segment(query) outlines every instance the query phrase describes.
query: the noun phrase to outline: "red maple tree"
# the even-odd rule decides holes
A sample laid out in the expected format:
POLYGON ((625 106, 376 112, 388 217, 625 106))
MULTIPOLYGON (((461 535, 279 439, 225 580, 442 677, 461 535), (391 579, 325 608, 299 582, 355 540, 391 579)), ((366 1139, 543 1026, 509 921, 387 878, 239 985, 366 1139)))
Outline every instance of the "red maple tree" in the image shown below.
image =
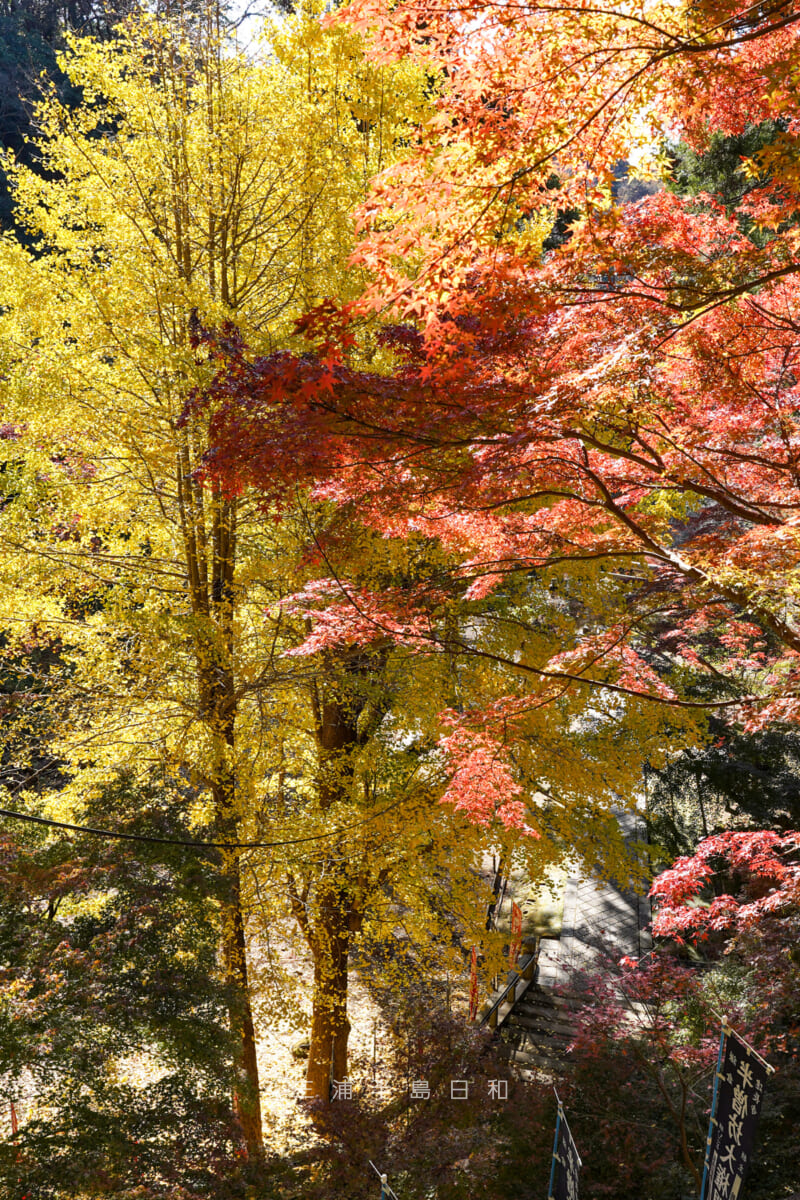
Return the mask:
MULTIPOLYGON (((373 280, 359 303, 344 310, 330 300, 299 324, 314 350, 251 361, 240 345, 228 345, 216 384, 199 402, 211 404, 215 450, 208 468, 234 488, 254 484, 276 507, 304 488, 316 499, 355 505, 360 520, 387 535, 435 538, 451 556, 449 597, 479 603, 509 575, 598 566, 612 579, 629 579, 604 627, 588 626, 548 662, 505 662, 526 678, 536 704, 552 703, 566 687, 593 687, 658 703, 706 706, 724 701, 747 727, 800 717, 800 627, 795 586, 800 518, 799 337, 800 187, 793 150, 800 125, 794 70, 800 15, 792 2, 754 9, 735 4, 656 6, 641 13, 624 6, 470 3, 435 5, 426 0, 353 0, 342 15, 368 33, 376 57, 411 55, 430 70, 438 88, 437 110, 401 163, 377 179, 363 214, 359 259, 373 280), (614 174, 633 147, 676 128, 694 147, 768 117, 777 121, 775 137, 746 168, 758 180, 741 208, 764 235, 753 239, 710 196, 686 199, 662 191, 629 205, 614 200, 614 174), (389 366, 373 372, 356 366, 362 314, 378 310, 388 323, 376 341, 389 366), (576 215, 567 237, 546 251, 534 233, 568 210, 576 215), (715 692, 698 698, 681 679, 701 673, 715 692)), ((436 623, 443 587, 420 584, 400 595, 367 595, 337 569, 308 606, 313 630, 303 650, 386 637, 469 655, 484 651, 436 623)), ((464 735, 455 774, 479 745, 464 735)))
POLYGON ((724 832, 702 840, 693 855, 678 858, 672 866, 657 877, 649 894, 658 907, 652 930, 656 936, 705 941, 715 930, 729 936, 751 930, 770 916, 783 917, 800 907, 800 864, 796 861, 799 834, 792 832, 782 836, 770 830, 748 832, 724 832))

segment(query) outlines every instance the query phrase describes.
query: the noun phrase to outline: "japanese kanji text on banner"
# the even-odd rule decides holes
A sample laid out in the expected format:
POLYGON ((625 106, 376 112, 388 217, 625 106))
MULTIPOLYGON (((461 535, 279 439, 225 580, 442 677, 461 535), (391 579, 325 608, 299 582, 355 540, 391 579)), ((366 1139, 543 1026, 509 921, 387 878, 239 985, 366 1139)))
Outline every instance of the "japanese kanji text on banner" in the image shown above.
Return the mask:
POLYGON ((579 1174, 581 1162, 567 1122, 560 1104, 557 1125, 548 1200, 578 1200, 579 1174))
POLYGON ((724 1049, 718 1071, 715 1105, 712 1114, 710 1139, 700 1200, 740 1200, 742 1185, 750 1161, 769 1068, 758 1055, 728 1028, 723 1031, 724 1049))

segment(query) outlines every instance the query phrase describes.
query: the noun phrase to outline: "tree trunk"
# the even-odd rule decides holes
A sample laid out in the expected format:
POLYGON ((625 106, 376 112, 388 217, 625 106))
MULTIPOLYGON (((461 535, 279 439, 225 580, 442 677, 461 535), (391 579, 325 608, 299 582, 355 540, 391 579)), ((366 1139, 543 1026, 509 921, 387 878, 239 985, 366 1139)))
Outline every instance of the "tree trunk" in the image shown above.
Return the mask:
MULTIPOLYGON (((249 989, 245 929, 241 901, 240 857, 238 852, 225 850, 223 854, 223 868, 226 884, 223 915, 222 950, 225 976, 230 995, 229 1019, 236 1046, 235 1075, 233 1106, 241 1125, 249 1160, 259 1160, 263 1155, 263 1140, 259 1081, 254 1024, 249 989)), ((238 824, 233 804, 235 778, 232 772, 222 769, 212 787, 216 813, 215 827, 220 841, 234 843, 238 837, 238 824)))
POLYGON ((249 988, 244 924, 241 902, 239 855, 232 855, 226 866, 228 887, 223 944, 223 951, 226 980, 232 997, 229 1009, 230 1024, 238 1050, 233 1106, 242 1128, 249 1160, 259 1160, 263 1155, 263 1134, 255 1034, 249 988))
MULTIPOLYGON (((249 987, 245 930, 241 899, 240 857, 237 851, 223 852, 226 884, 222 948, 226 982, 230 991, 229 1018, 236 1048, 235 1079, 233 1106, 241 1125, 249 1160, 256 1161, 263 1157, 263 1138, 259 1079, 254 1025, 249 987)), ((238 822, 234 808, 235 778, 233 772, 223 767, 212 787, 216 812, 216 826, 221 841, 235 843, 238 838, 238 822)), ((229 749, 233 748, 232 719, 228 725, 225 741, 229 749)))
MULTIPOLYGON (((334 856, 319 868, 314 879, 316 891, 315 917, 306 903, 311 884, 311 878, 301 896, 290 879, 290 891, 294 913, 310 947, 315 963, 306 1098, 327 1105, 331 1097, 331 1082, 339 1084, 347 1078, 347 1054, 350 1025, 347 1014, 348 953, 351 934, 360 928, 365 900, 365 881, 340 845, 334 856)), ((311 694, 318 753, 316 787, 321 811, 325 813, 338 801, 352 799, 355 757, 368 735, 365 728, 359 729, 359 719, 365 708, 365 696, 361 685, 366 675, 378 671, 382 658, 356 651, 328 655, 321 681, 313 685, 311 694)))
MULTIPOLYGON (((236 843, 239 836, 234 759, 236 739, 236 700, 233 670, 234 642, 234 569, 236 549, 236 500, 226 500, 216 488, 205 497, 192 468, 198 458, 188 433, 180 441, 177 463, 178 496, 193 616, 201 623, 194 637, 197 666, 198 709, 215 742, 215 749, 210 781, 215 813, 215 826, 220 842, 236 843)), ((263 1158, 263 1135, 255 1035, 249 987, 245 931, 241 900, 240 860, 237 851, 223 851, 227 888, 223 916, 222 953, 226 982, 230 991, 229 1020, 236 1048, 233 1106, 239 1120, 250 1161, 263 1158)))
POLYGON ((348 911, 348 896, 344 890, 337 888, 326 897, 322 914, 314 936, 314 984, 309 1056, 306 1080, 306 1098, 327 1105, 332 1095, 331 1083, 341 1084, 347 1077, 347 1055, 350 1024, 347 1014, 348 956, 350 933, 350 915, 348 911))

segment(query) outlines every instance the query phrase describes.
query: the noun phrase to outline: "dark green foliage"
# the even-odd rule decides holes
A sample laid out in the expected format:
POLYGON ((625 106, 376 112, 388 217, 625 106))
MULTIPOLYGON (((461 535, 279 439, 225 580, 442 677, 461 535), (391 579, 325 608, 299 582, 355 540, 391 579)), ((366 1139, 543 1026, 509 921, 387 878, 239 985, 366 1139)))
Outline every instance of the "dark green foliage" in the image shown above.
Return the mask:
POLYGON ((115 8, 111 5, 107 6, 94 0, 18 0, 14 2, 7 0, 2 6, 2 17, 14 22, 23 34, 40 38, 53 46, 67 28, 100 36, 108 27, 109 19, 113 19, 115 8))
MULTIPOLYGON (((742 161, 753 157, 774 140, 781 128, 780 122, 766 121, 761 124, 748 126, 742 134, 728 137, 715 133, 710 136, 707 149, 701 154, 682 141, 671 148, 669 154, 673 175, 666 187, 680 196, 689 197, 707 193, 723 206, 729 215, 734 214, 747 194, 758 182, 748 178, 741 170, 742 161)), ((753 231, 749 218, 739 214, 737 219, 743 231, 760 245, 767 235, 753 231)))
POLYGON ((648 809, 651 840, 664 848, 670 857, 692 852, 698 839, 729 828, 772 828, 783 832, 800 827, 800 731, 793 727, 773 726, 756 733, 746 733, 726 724, 718 716, 709 719, 709 741, 704 747, 684 750, 661 771, 648 773, 648 809))
MULTIPOLYGON (((227 999, 217 968, 221 875, 208 853, 43 830, 6 819, 0 827, 0 1068, 4 1097, 16 1096, 22 1122, 17 1140, 0 1142, 0 1193, 9 1200, 60 1200, 84 1194, 151 1197, 210 1196, 225 1198, 242 1194, 236 1165, 240 1147, 235 1119, 229 1107, 232 1049, 228 1032, 227 999)), ((123 780, 87 806, 86 820, 95 825, 178 839, 189 836, 178 793, 163 786, 140 789, 123 780)))
MULTIPOLYGON (((53 79, 56 74, 55 54, 53 47, 38 29, 26 27, 24 14, 7 12, 0 15, 0 149, 12 151, 22 162, 30 161, 27 143, 31 136, 32 101, 36 93, 36 82, 44 71, 53 79)), ((6 184, 5 175, 0 172, 0 231, 12 228, 12 200, 6 184)))
POLYGON ((682 141, 671 149, 672 178, 669 188, 677 194, 689 197, 705 191, 719 201, 729 213, 734 211, 754 185, 740 170, 743 159, 751 158, 773 141, 780 128, 777 122, 767 121, 761 124, 748 126, 742 134, 726 137, 716 133, 711 135, 708 146, 704 153, 699 153, 682 141))

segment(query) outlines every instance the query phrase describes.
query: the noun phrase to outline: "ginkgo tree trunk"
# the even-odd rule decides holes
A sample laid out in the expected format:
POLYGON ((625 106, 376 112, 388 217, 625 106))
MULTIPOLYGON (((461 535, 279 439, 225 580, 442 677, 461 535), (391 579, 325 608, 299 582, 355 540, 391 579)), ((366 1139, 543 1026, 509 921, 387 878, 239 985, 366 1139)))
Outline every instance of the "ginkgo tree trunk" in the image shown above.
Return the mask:
MULTIPOLYGON (((348 1040, 351 1027, 347 1011, 349 970, 348 959, 352 935, 360 930, 366 912, 392 873, 381 854, 354 860, 337 844, 300 891, 292 873, 288 878, 291 909, 308 943, 315 964, 306 1098, 327 1102, 332 1081, 343 1081, 347 1076, 348 1040)), ((357 758, 375 732, 392 701, 388 693, 370 699, 363 683, 367 673, 380 679, 384 656, 379 650, 368 651, 356 646, 325 654, 318 677, 311 680, 310 693, 317 764, 316 791, 320 813, 325 816, 337 802, 352 809, 353 789, 363 782, 357 775, 357 758)))
POLYGON ((71 38, 60 64, 84 102, 71 110, 51 93, 37 107, 42 174, 7 162, 19 221, 30 232, 31 252, 8 236, 0 247, 2 403, 5 435, 14 442, 14 493, 3 509, 0 622, 23 642, 32 623, 41 637, 60 638, 64 668, 48 694, 58 732, 53 744, 70 780, 49 802, 52 811, 80 815, 82 798, 122 765, 164 764, 183 784, 197 817, 212 818, 225 850, 228 881, 222 956, 233 998, 230 1017, 240 1045, 237 1107, 249 1156, 262 1155, 259 1087, 238 844, 264 771, 265 741, 255 698, 272 682, 267 624, 259 589, 280 566, 274 543, 263 538, 264 508, 200 482, 199 470, 210 453, 208 418, 191 407, 214 368, 201 331, 214 328, 233 339, 235 326, 264 351, 291 343, 294 318, 328 292, 346 295, 358 286, 346 263, 353 236, 350 211, 424 100, 420 73, 367 66, 353 34, 323 31, 313 6, 274 30, 261 60, 246 59, 227 35, 218 5, 210 2, 199 14, 166 22, 142 15, 120 27, 111 44, 71 38))
MULTIPOLYGON (((442 587, 444 553, 432 542, 407 542, 357 529, 351 513, 333 523, 323 504, 300 538, 321 550, 335 578, 317 579, 282 601, 282 665, 273 701, 285 732, 285 753, 270 783, 276 803, 294 813, 299 841, 248 861, 248 876, 272 871, 286 880, 289 906, 311 958, 313 980, 306 1099, 324 1108, 350 1074, 348 996, 353 965, 391 995, 400 998, 413 980, 462 974, 470 945, 480 945, 487 979, 501 970, 503 934, 485 930, 492 880, 480 871, 490 847, 538 886, 567 855, 594 868, 598 860, 617 881, 641 874, 609 809, 636 792, 643 759, 664 756, 667 731, 655 713, 627 709, 611 693, 601 700, 566 694, 558 705, 541 706, 517 671, 517 661, 546 659, 560 642, 608 602, 603 577, 570 580, 574 615, 555 604, 548 586, 529 583, 476 603, 442 587), (424 637, 425 622, 398 644, 386 633, 392 616, 361 605, 360 600, 380 591, 388 604, 397 580, 427 582, 434 601, 426 619, 429 634, 468 632, 485 653, 454 661, 424 637), (523 644, 518 630, 523 611, 527 628, 523 644)), ((253 897, 253 906, 268 928, 286 912, 277 898, 253 897)), ((669 732, 696 737, 692 724, 670 713, 669 732)))

